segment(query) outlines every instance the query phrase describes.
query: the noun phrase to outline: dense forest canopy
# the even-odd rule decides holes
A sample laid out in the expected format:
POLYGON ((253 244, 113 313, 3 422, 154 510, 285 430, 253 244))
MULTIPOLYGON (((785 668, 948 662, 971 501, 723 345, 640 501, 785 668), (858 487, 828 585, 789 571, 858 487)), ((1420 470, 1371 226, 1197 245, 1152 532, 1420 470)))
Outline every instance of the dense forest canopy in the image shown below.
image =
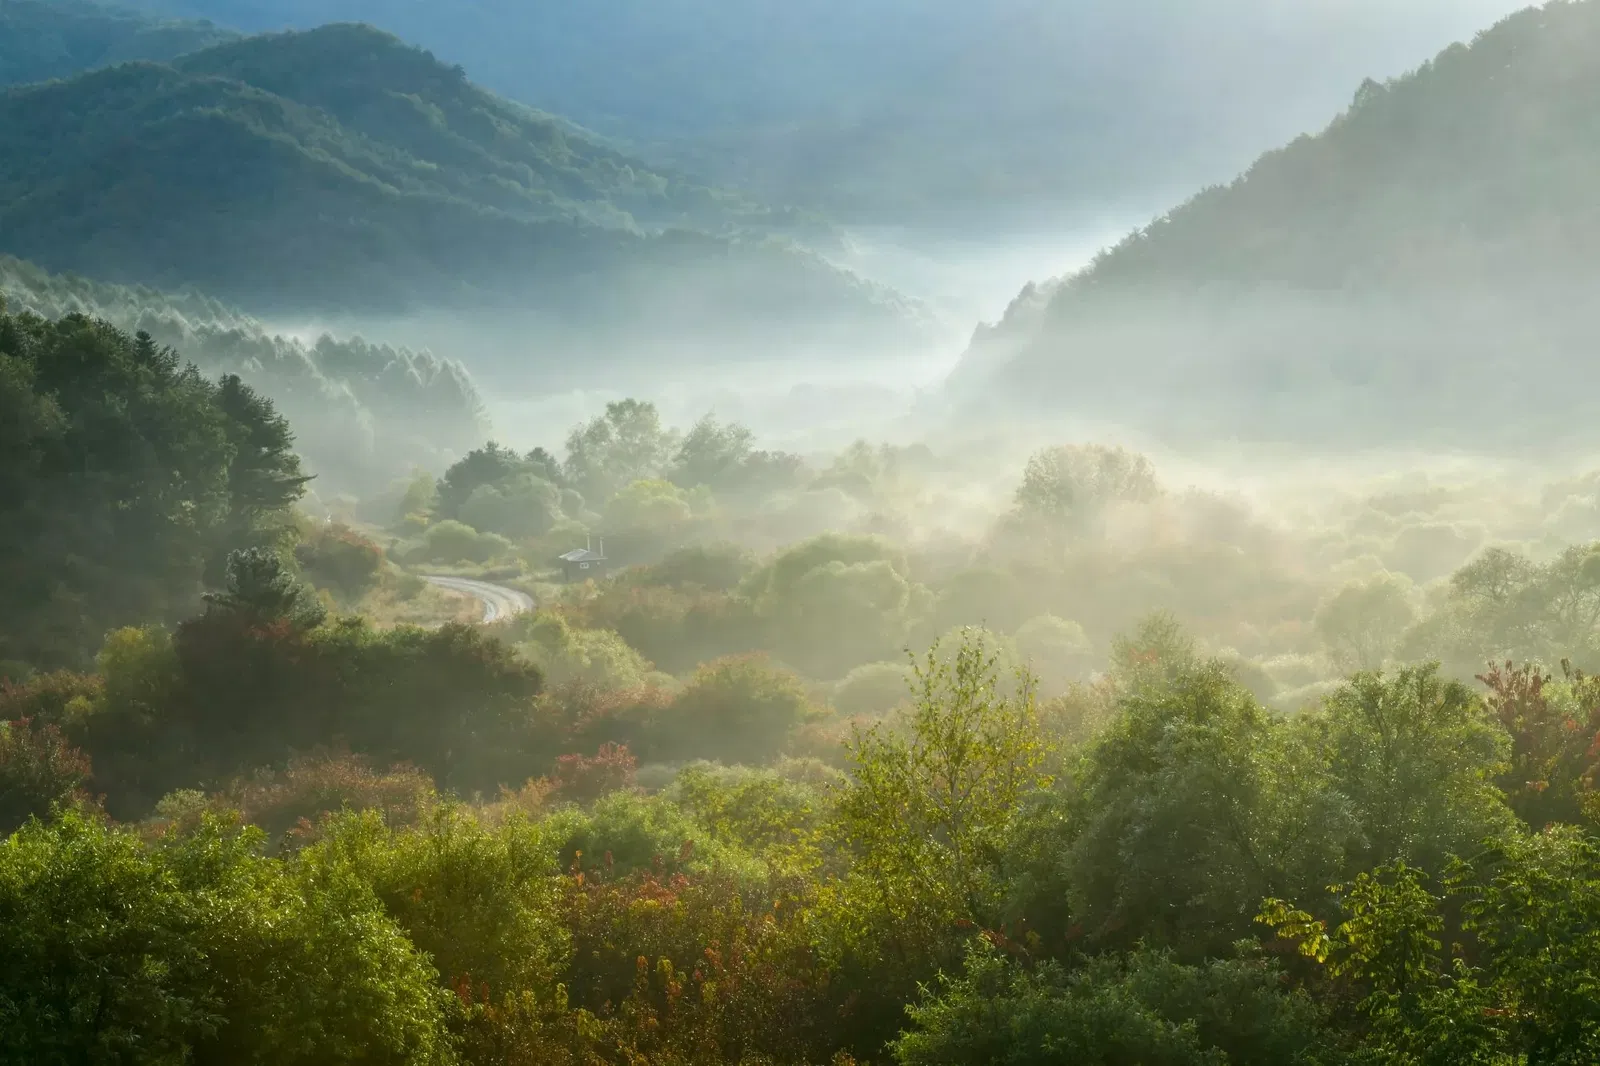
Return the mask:
POLYGON ((967 358, 965 389, 990 384, 1010 402, 1031 397, 1043 411, 1082 411, 1088 395, 1110 416, 1150 423, 1163 416, 1195 433, 1246 422, 1240 433, 1284 439, 1394 439, 1394 434, 1460 447, 1538 446, 1564 434, 1584 435, 1570 403, 1591 388, 1588 352, 1596 324, 1591 289, 1600 227, 1590 178, 1600 151, 1587 105, 1600 83, 1600 3, 1558 1, 1520 13, 1396 81, 1363 85, 1350 109, 1325 130, 1266 155, 1233 183, 1206 190, 1109 250, 1078 275, 1024 292, 997 328, 980 331, 967 358), (1496 417, 1506 377, 1564 383, 1539 420, 1496 417), (1156 377, 1181 404, 1128 386, 1156 377))
MULTIPOLYGON (((481 92, 458 70, 364 25, 237 39, 116 66, 149 22, 0 0, 43 63, 81 63, 86 73, 0 92, 0 237, 43 262, 0 256, 0 1062, 147 1066, 1589 1066, 1600 1055, 1600 473, 1586 437, 1595 199, 1588 189, 1600 0, 1533 9, 1395 83, 1365 85, 1348 113, 1137 233, 1077 276, 1026 292, 951 385, 994 403, 976 428, 797 453, 724 410, 680 421, 629 385, 625 359, 575 366, 587 389, 582 416, 491 427, 463 364, 416 348, 272 328, 263 307, 437 307, 520 331, 493 298, 620 308, 651 284, 661 321, 725 323, 717 300, 746 300, 765 374, 796 309, 837 309, 847 277, 768 234, 805 221, 646 167, 571 125, 481 92), (1316 460, 1241 448, 1226 463, 1073 428, 1076 410, 1218 440, 1285 433, 1316 460), (1338 442, 1387 446, 1367 471, 1338 442), (1470 446, 1472 459, 1425 453, 1441 441, 1470 446), (100 281, 48 269, 81 260, 100 281)), ((783 12, 814 43, 852 25, 832 4, 783 12)), ((521 338, 528 379, 553 392, 547 335, 521 338)), ((893 0, 861 11, 938 22, 953 9, 893 0)), ((745 10, 685 33, 738 41, 745 10)), ((409 9, 472 21, 499 6, 409 9)), ((760 83, 739 113, 767 122, 760 83)), ((562 7, 564 32, 602 8, 562 7)))
POLYGON ((230 550, 280 546, 292 527, 290 510, 305 485, 287 421, 235 375, 211 382, 144 333, 132 336, 84 316, 70 316, 54 324, 27 314, 4 314, 0 319, 0 378, 3 382, 3 551, 4 621, 0 623, 0 659, 49 666, 81 660, 109 627, 147 620, 176 620, 196 605, 208 574, 215 580, 230 550))
POLYGON ((960 446, 857 445, 819 458, 765 449, 751 428, 709 417, 682 429, 630 398, 528 452, 491 442, 367 500, 347 526, 295 514, 304 485, 291 426, 235 376, 212 383, 153 340, 74 314, 54 322, 22 312, 0 318, 4 618, 0 616, 0 833, 0 1054, 22 1061, 228 1062, 710 1064, 1172 1063, 1176 1066, 1588 1062, 1600 1049, 1590 996, 1600 893, 1600 686, 1585 669, 1600 660, 1600 479, 1478 475, 1315 486, 1316 511, 1186 487, 1142 454, 1090 443, 1043 448, 1022 464, 960 446), (507 581, 538 595, 533 609, 486 624, 391 624, 366 615, 386 597, 420 595, 422 571, 507 581), (562 584, 554 556, 598 537, 612 570, 562 584))
POLYGON ((655 171, 549 116, 483 92, 454 69, 370 26, 336 25, 305 32, 237 40, 175 58, 169 64, 131 63, 0 93, 0 249, 50 269, 84 272, 106 281, 176 287, 195 285, 256 312, 344 312, 513 307, 586 322, 634 323, 641 332, 733 332, 753 319, 788 321, 802 337, 846 323, 868 341, 915 336, 914 309, 892 292, 840 270, 779 234, 805 231, 807 219, 655 171))

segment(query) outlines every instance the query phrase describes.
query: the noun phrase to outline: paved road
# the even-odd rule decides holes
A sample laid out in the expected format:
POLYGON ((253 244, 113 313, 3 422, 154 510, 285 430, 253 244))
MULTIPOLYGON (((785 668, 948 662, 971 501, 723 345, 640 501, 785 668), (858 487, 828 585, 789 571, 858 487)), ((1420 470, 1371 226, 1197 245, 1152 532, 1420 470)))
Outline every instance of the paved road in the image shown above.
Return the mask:
POLYGON ((439 587, 469 595, 481 601, 484 606, 483 624, 504 620, 532 610, 535 605, 531 596, 522 591, 482 581, 451 576, 425 575, 425 580, 439 587))

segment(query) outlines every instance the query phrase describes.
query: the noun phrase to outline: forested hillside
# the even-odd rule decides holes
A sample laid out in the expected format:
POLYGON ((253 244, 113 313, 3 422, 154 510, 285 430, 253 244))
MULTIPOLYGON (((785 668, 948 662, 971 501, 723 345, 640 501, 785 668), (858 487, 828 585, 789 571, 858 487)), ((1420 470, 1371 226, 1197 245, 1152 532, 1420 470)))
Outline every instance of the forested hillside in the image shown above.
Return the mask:
POLYGON ((258 321, 214 299, 195 292, 168 294, 143 286, 121 286, 50 274, 22 261, 0 255, 0 298, 14 311, 28 311, 51 319, 80 314, 104 320, 126 331, 148 333, 157 344, 174 348, 209 375, 235 374, 270 398, 296 424, 300 447, 323 492, 369 491, 409 472, 415 466, 433 466, 472 447, 485 432, 486 422, 477 390, 459 362, 416 351, 324 335, 311 344, 274 334, 258 321))
POLYGON ((969 449, 856 445, 820 463, 757 448, 750 430, 709 419, 678 433, 645 401, 616 402, 549 451, 485 446, 410 486, 388 521, 405 536, 388 555, 524 584, 578 537, 601 530, 622 569, 540 591, 537 609, 492 625, 390 626, 329 610, 341 574, 371 581, 386 552, 350 528, 286 522, 298 486, 287 426, 230 380, 213 386, 150 343, 87 321, 0 320, 0 655, 0 731, 0 1061, 437 1066, 1128 1066, 1579 1066, 1600 1058, 1600 682, 1583 670, 1600 649, 1600 475, 1386 479, 1346 493, 1330 478, 1321 509, 1288 524, 1242 500, 1169 481, 1146 457, 1102 445, 1047 447, 1018 470, 969 449), (958 534, 952 511, 987 486, 983 525, 958 534))
POLYGON ((212 19, 251 30, 309 28, 334 18, 372 22, 431 49, 491 88, 625 140, 651 159, 668 159, 782 202, 804 202, 861 220, 951 225, 1003 211, 1024 219, 1086 201, 1139 203, 1225 175, 1265 147, 1321 119, 1362 75, 1396 73, 1451 39, 1515 8, 1517 0, 1365 0, 1287 5, 1271 0, 1235 0, 1217 7, 1176 0, 989 0, 815 0, 800 6, 776 0, 613 0, 604 4, 541 0, 392 3, 387 0, 141 0, 151 10, 212 19))
POLYGON ((1025 292, 996 330, 980 330, 962 379, 968 389, 990 376, 999 396, 1036 399, 1043 411, 1082 411, 1091 398, 1103 413, 1152 421, 1167 418, 1211 432, 1222 424, 1282 436, 1308 433, 1530 444, 1576 430, 1573 402, 1595 385, 1592 349, 1598 319, 1591 299, 1600 240, 1600 206, 1593 181, 1600 150, 1590 103, 1600 91, 1600 4, 1586 0, 1525 11, 1390 84, 1364 84, 1350 109, 1323 131, 1271 152, 1228 186, 1209 189, 1109 250, 1079 275, 1025 292), (1508 381, 1545 393, 1539 420, 1497 418, 1508 381))
POLYGON ((80 0, 5 0, 0 3, 0 87, 67 77, 90 69, 133 60, 162 61, 237 37, 235 32, 205 22, 151 17, 129 8, 113 7, 80 0))
POLYGON ((147 620, 177 620, 198 607, 205 582, 216 583, 232 550, 283 547, 292 531, 291 509, 307 481, 293 450, 293 433, 273 405, 232 375, 210 381, 143 333, 132 336, 84 316, 68 316, 55 324, 27 314, 0 314, 0 563, 0 659, 50 666, 81 661, 110 627, 147 620))
POLYGON ((503 305, 587 314, 606 308, 617 317, 661 326, 688 305, 738 321, 760 316, 840 320, 892 331, 906 324, 906 308, 891 296, 769 233, 804 221, 646 168, 552 118, 482 92, 460 71, 367 26, 335 25, 304 33, 245 39, 176 58, 170 65, 129 64, 0 94, 0 249, 53 269, 81 271, 103 280, 174 287, 192 283, 254 311, 392 311, 422 306, 503 305))

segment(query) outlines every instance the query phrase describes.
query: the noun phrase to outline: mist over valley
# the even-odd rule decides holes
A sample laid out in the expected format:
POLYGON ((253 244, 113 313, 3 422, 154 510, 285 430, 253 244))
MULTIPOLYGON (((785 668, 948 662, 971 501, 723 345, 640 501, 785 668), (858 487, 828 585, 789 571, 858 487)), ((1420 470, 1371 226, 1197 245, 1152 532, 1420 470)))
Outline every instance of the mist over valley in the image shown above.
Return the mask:
POLYGON ((1600 541, 1600 310, 1600 0, 1215 0, 380 2, 369 0, 0 0, 0 1062, 311 1066, 1525 1066, 1600 1062, 1600 541))

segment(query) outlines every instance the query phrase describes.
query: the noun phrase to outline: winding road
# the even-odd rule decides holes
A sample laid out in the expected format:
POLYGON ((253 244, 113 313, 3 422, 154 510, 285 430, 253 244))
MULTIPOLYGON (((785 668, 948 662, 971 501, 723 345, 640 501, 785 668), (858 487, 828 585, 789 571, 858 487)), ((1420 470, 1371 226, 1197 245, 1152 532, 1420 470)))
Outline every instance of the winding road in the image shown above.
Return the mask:
POLYGON ((481 621, 485 624, 508 619, 533 610, 535 606, 533 598, 525 592, 487 582, 459 577, 438 575, 424 575, 425 580, 438 587, 468 595, 477 599, 484 605, 484 614, 481 621))

